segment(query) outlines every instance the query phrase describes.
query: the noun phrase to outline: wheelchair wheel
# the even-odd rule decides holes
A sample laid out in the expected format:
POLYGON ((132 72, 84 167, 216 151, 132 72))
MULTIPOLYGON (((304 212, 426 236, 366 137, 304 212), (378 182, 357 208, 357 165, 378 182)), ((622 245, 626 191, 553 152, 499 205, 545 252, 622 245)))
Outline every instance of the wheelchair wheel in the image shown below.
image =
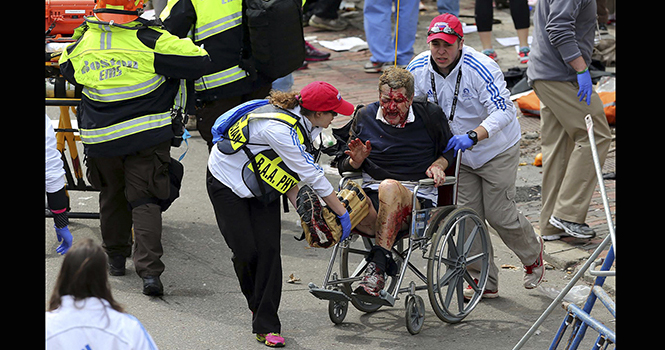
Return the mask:
MULTIPOLYGON (((341 247, 340 262, 340 273, 342 278, 348 278, 351 274, 359 276, 363 276, 367 263, 364 259, 371 249, 373 245, 373 240, 367 237, 361 236, 355 243, 356 246, 351 247, 351 245, 341 247), (359 241, 362 241, 363 247, 357 247, 359 241), (352 269, 350 274, 350 268, 352 269)), ((360 311, 367 313, 373 312, 379 309, 383 305, 369 303, 352 297, 351 302, 354 307, 360 311)), ((388 293, 392 293, 397 284, 398 278, 388 276, 385 285, 384 290, 388 293)), ((355 282, 353 283, 343 283, 342 290, 345 294, 350 296, 352 292, 359 284, 355 282)), ((399 268, 400 263, 396 260, 399 268)))
POLYGON ((348 301, 343 301, 329 300, 328 311, 330 320, 336 324, 341 324, 346 316, 348 309, 348 301))
POLYGON ((405 315, 406 327, 410 334, 414 335, 420 332, 424 323, 425 309, 424 301, 420 296, 416 295, 408 295, 406 301, 405 315))
POLYGON ((489 238, 487 229, 475 211, 469 208, 459 207, 450 212, 436 227, 436 231, 432 236, 427 269, 427 281, 429 298, 434 312, 442 320, 449 323, 458 323, 467 316, 481 299, 487 280, 489 268, 489 238), (472 265, 481 272, 477 281, 473 278, 467 270, 467 266, 472 265), (464 281, 470 286, 473 294, 470 298, 465 300, 464 291, 464 281), (472 245, 481 251, 471 256, 472 245))

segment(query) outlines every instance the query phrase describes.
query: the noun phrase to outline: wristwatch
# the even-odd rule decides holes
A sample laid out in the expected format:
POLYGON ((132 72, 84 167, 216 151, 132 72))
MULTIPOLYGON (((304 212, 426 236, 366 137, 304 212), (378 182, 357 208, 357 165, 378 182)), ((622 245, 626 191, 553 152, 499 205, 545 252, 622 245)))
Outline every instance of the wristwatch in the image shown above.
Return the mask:
POLYGON ((472 141, 473 141, 473 145, 476 145, 478 142, 478 136, 476 132, 472 130, 470 131, 468 131, 467 134, 472 141))

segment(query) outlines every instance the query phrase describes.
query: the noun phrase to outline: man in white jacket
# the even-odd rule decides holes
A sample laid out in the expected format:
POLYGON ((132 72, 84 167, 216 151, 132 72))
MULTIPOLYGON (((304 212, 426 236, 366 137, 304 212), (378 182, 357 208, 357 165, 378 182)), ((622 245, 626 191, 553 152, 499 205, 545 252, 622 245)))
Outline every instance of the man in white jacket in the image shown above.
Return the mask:
MULTIPOLYGON (((520 126, 516 118, 516 109, 511 101, 500 67, 492 59, 464 44, 462 25, 454 15, 443 14, 433 18, 428 30, 427 39, 430 50, 417 55, 406 67, 415 77, 415 95, 426 95, 430 101, 438 104, 444 112, 454 135, 449 141, 447 149, 462 150, 463 154, 458 182, 458 205, 472 208, 496 230, 503 241, 520 259, 524 265, 524 286, 528 289, 535 288, 542 280, 544 270, 542 262, 542 240, 535 232, 529 221, 518 211, 514 200, 516 172, 519 159, 520 126)), ((484 298, 498 297, 498 269, 493 260, 493 249, 490 249, 490 272, 484 298)), ((474 278, 478 278, 478 271, 471 265, 469 271, 474 278)))

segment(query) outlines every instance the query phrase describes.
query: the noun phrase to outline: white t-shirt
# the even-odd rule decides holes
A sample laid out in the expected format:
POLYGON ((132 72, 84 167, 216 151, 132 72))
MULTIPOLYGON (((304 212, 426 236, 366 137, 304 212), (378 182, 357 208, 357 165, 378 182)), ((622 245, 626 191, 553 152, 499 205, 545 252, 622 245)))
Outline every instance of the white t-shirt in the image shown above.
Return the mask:
POLYGON ((118 312, 111 307, 108 301, 92 297, 77 301, 70 294, 62 297, 61 306, 57 309, 46 313, 45 319, 46 323, 46 350, 90 349, 99 350, 121 350, 125 349, 138 350, 154 350, 158 349, 153 340, 139 320, 130 314, 118 312))

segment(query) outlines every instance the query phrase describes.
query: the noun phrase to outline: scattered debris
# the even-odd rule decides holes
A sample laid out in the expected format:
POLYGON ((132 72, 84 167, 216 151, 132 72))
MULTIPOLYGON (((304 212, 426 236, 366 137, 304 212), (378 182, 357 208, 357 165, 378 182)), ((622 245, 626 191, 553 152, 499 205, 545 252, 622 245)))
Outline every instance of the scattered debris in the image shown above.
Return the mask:
POLYGON ((540 167, 541 165, 542 167, 542 153, 538 153, 535 157, 534 162, 533 161, 532 165, 540 167))
POLYGON ((300 278, 295 277, 295 276, 293 273, 289 275, 289 281, 288 279, 287 283, 295 283, 301 281, 300 278))

